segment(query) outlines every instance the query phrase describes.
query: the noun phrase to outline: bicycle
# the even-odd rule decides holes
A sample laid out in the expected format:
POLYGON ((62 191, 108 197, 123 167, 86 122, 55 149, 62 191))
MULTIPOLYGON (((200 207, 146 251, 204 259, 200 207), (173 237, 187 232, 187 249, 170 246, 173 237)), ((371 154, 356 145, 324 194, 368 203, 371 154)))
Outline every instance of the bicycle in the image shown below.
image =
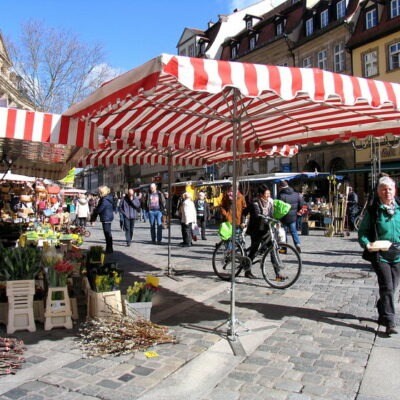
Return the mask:
MULTIPOLYGON (((231 280, 232 272, 232 258, 233 248, 232 239, 222 240, 214 246, 215 247, 212 258, 212 265, 215 273, 220 279, 228 281, 231 280)), ((235 266, 235 276, 238 276, 245 266, 250 264, 251 260, 246 256, 244 232, 242 229, 238 229, 236 233, 235 266)))
MULTIPOLYGON (((260 262, 261 271, 264 279, 271 287, 279 289, 284 289, 293 285, 298 279, 301 273, 302 267, 302 261, 299 253, 296 248, 291 245, 279 241, 277 227, 280 221, 265 216, 268 229, 262 240, 253 264, 260 262), (261 257, 257 261, 256 257, 261 257)), ((213 269, 217 276, 224 280, 231 280, 232 240, 227 240, 217 243, 212 257, 213 269)), ((236 263, 235 276, 238 276, 243 269, 250 260, 246 255, 249 249, 245 250, 244 241, 244 235, 242 231, 236 241, 235 259, 236 263)))

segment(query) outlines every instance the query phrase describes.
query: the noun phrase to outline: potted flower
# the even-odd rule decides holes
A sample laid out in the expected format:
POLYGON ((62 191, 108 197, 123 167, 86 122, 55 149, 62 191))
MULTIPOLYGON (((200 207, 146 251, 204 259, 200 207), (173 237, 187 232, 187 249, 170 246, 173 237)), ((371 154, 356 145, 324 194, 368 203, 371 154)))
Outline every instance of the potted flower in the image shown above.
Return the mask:
POLYGON ((121 292, 119 288, 122 280, 121 273, 113 264, 109 265, 108 264, 93 269, 92 274, 89 275, 90 280, 90 287, 87 291, 87 313, 88 317, 104 317, 113 314, 122 314, 122 303, 121 292))
POLYGON ((133 317, 137 317, 138 313, 148 320, 150 319, 152 304, 152 299, 154 295, 159 289, 159 279, 155 277, 148 275, 145 282, 134 282, 134 284, 128 287, 126 294, 126 315, 133 317))
POLYGON ((40 270, 40 254, 38 249, 27 246, 28 247, 8 248, 0 248, 0 281, 6 281, 6 293, 8 300, 7 334, 13 333, 17 330, 28 330, 32 332, 36 330, 34 319, 33 304, 33 297, 35 293, 35 277, 40 270))
POLYGON ((89 249, 88 253, 87 258, 89 264, 102 264, 104 263, 105 251, 103 246, 90 246, 89 249))
POLYGON ((45 321, 45 330, 49 330, 55 327, 64 327, 68 329, 72 329, 72 313, 70 297, 69 297, 67 285, 68 275, 72 273, 74 266, 63 259, 63 255, 50 247, 43 255, 42 261, 45 266, 45 269, 49 286, 46 300, 45 321))

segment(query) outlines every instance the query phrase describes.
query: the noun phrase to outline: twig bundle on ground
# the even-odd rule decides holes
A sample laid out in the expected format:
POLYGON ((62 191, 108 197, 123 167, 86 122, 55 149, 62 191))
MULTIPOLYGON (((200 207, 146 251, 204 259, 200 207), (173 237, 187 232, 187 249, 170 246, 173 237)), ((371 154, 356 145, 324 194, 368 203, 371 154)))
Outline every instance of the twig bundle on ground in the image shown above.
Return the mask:
POLYGON ((20 355, 24 352, 25 348, 23 347, 24 343, 13 338, 0 338, 0 375, 4 375, 15 374, 17 369, 20 369, 25 361, 25 359, 20 355))
POLYGON ((130 317, 126 317, 113 315, 106 318, 99 318, 90 320, 81 327, 78 340, 83 350, 90 356, 95 356, 118 355, 130 353, 137 351, 143 351, 154 345, 166 343, 176 343, 175 337, 168 335, 168 328, 153 323, 144 319, 134 319, 130 317))

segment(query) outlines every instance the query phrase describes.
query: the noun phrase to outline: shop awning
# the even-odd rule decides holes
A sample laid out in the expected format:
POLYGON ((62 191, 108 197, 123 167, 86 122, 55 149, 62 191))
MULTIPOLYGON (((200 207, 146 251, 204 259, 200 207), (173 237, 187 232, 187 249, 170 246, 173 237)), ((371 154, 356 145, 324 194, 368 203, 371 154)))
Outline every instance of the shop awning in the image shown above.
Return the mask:
POLYGON ((74 160, 83 156, 84 152, 83 148, 92 149, 97 148, 97 139, 94 125, 77 119, 54 114, 5 108, 0 108, 0 173, 6 171, 11 163, 11 168, 13 172, 32 176, 57 180, 63 178, 71 167, 74 160))

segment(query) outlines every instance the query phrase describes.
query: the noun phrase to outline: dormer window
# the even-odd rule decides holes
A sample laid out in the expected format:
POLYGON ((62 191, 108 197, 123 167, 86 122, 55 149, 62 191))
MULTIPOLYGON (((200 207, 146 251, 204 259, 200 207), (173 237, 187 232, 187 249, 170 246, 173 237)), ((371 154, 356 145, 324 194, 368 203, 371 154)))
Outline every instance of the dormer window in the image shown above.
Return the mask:
POLYGON ((398 16, 400 16, 400 0, 391 0, 390 3, 390 18, 394 18, 398 16))
POLYGON ((251 37, 250 35, 249 42, 249 50, 253 50, 256 46, 257 39, 256 35, 252 35, 251 37))
POLYGON ((327 10, 323 10, 320 15, 320 24, 321 28, 323 28, 327 26, 329 22, 328 14, 328 10, 326 9, 327 10))
POLYGON ((377 26, 377 9, 375 8, 373 8, 366 12, 365 19, 365 29, 367 30, 377 26))
POLYGON ((231 59, 236 59, 238 56, 239 44, 235 42, 231 46, 231 59))
POLYGON ((204 55, 206 50, 207 44, 204 40, 200 40, 198 44, 199 51, 199 55, 204 55))
POLYGON ((253 22, 251 18, 250 18, 246 20, 246 29, 248 29, 248 30, 252 28, 253 24, 253 22))
POLYGON ((313 18, 310 18, 306 20, 306 36, 308 36, 312 35, 314 31, 313 18))
POLYGON ((279 36, 283 34, 284 27, 283 22, 280 22, 276 24, 276 36, 279 36))
POLYGON ((346 12, 346 4, 345 0, 340 0, 336 5, 336 15, 337 19, 340 19, 344 17, 346 12))

